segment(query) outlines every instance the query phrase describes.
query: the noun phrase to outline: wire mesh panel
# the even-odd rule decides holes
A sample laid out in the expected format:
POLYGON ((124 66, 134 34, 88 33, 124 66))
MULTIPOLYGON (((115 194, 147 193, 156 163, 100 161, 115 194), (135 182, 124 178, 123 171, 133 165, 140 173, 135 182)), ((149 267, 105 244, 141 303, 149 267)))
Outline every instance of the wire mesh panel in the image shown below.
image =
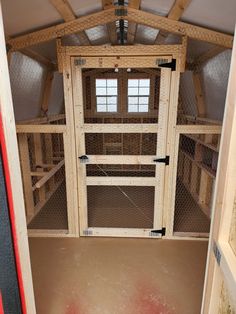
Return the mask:
POLYGON ((87 176, 95 176, 110 177, 112 176, 119 177, 123 176, 128 177, 155 177, 155 170, 156 166, 154 165, 143 165, 121 164, 108 164, 110 165, 102 164, 88 164, 90 165, 86 165, 86 172, 87 176))
POLYGON ((23 182, 27 221, 29 229, 46 229, 50 230, 59 229, 68 229, 67 214, 66 184, 65 179, 64 150, 63 134, 59 133, 54 134, 50 133, 34 133, 30 134, 22 133, 18 135, 18 141, 23 182))
POLYGON ((218 153, 219 139, 219 135, 203 134, 182 134, 180 136, 178 158, 176 188, 174 225, 174 232, 180 232, 195 233, 199 234, 204 233, 209 233, 210 225, 211 209, 214 186, 217 167, 218 153))
POLYGON ((85 136, 86 154, 91 155, 156 155, 157 134, 153 133, 140 134, 140 133, 87 133, 85 136))
POLYGON ((88 227, 120 228, 153 228, 154 204, 154 187, 134 186, 87 186, 88 204, 88 227))

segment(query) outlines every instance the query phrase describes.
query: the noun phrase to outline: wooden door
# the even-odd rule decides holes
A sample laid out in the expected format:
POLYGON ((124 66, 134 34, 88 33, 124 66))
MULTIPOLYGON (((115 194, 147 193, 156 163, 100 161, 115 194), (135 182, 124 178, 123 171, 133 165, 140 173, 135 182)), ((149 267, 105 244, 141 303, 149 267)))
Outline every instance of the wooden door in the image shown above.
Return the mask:
MULTIPOLYGON (((77 159, 80 229, 80 235, 101 236, 154 237, 162 237, 163 225, 162 221, 165 171, 166 154, 166 146, 171 70, 166 68, 159 68, 160 76, 159 85, 153 88, 159 88, 158 113, 152 119, 149 112, 142 119, 142 123, 131 123, 143 115, 135 114, 136 119, 132 120, 133 114, 127 113, 130 118, 126 119, 120 118, 119 123, 106 123, 105 118, 97 113, 97 118, 86 118, 83 94, 83 81, 82 77, 84 68, 89 68, 89 58, 84 62, 72 57, 72 72, 75 126, 76 134, 77 159), (137 148, 141 141, 141 147, 137 148)), ((125 69, 132 66, 132 57, 125 64, 125 69)), ((104 61, 111 67, 114 63, 108 58, 104 61)), ((90 64, 95 65, 93 57, 90 64)), ((138 61, 133 59, 136 66, 138 61)), ((113 113, 112 117, 116 117, 116 113, 113 113)), ((109 113, 102 115, 108 117, 109 113)))

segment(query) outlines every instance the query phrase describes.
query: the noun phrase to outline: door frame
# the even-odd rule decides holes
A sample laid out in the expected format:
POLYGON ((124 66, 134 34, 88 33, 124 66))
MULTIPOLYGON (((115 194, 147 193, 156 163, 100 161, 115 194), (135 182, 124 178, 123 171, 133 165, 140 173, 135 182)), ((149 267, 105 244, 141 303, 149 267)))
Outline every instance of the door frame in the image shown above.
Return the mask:
MULTIPOLYGON (((165 179, 163 189, 164 193, 163 202, 163 222, 162 226, 167 228, 166 233, 167 237, 171 237, 168 228, 168 217, 171 216, 169 204, 170 200, 170 196, 167 191, 171 178, 171 169, 173 166, 171 155, 173 151, 173 145, 175 138, 175 131, 177 112, 179 85, 179 80, 180 72, 184 71, 184 67, 186 54, 186 45, 182 45, 138 46, 94 46, 84 47, 62 46, 59 41, 57 47, 59 66, 59 70, 64 72, 65 107, 67 120, 67 133, 74 145, 72 151, 76 150, 76 144, 75 135, 76 131, 75 120, 75 115, 73 103, 74 99, 81 100, 81 96, 72 91, 72 85, 75 84, 72 73, 74 68, 74 58, 79 59, 78 63, 85 67, 114 67, 114 63, 120 67, 127 67, 127 63, 136 60, 130 67, 157 67, 156 62, 164 57, 164 59, 176 59, 176 70, 171 73, 171 79, 169 99, 169 117, 167 125, 167 142, 165 147, 166 151, 166 155, 170 155, 170 162, 169 166, 165 167, 164 173, 165 179)), ((93 233, 89 232, 85 235, 92 235, 139 237, 149 237, 154 235, 145 230, 138 232, 143 229, 133 230, 131 233, 129 229, 117 229, 115 234, 110 234, 109 229, 106 233, 103 228, 102 232, 93 233)), ((78 216, 78 209, 76 214, 76 207, 72 208, 68 208, 68 216, 77 218, 78 225, 81 225, 79 221, 87 218, 82 215, 78 216)), ((77 155, 71 157, 72 166, 75 171, 80 166, 77 162, 77 155)), ((76 182, 80 194, 85 195, 83 187, 76 182)), ((77 229, 75 235, 80 236, 82 232, 77 229)), ((73 203, 78 205, 79 198, 73 203)), ((75 189, 75 182, 73 179, 73 186, 75 189)), ((80 199, 80 206, 83 206, 81 201, 80 199)))

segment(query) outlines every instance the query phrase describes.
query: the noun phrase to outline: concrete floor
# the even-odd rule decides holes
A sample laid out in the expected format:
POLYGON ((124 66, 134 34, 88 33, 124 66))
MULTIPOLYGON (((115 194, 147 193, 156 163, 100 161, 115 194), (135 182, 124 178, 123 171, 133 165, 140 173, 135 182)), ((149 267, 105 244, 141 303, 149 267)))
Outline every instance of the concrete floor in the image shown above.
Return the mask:
POLYGON ((207 241, 187 241, 147 239, 97 238, 64 239, 48 238, 32 238, 29 240, 37 310, 37 314, 178 314, 199 314, 202 294, 207 248, 207 241))

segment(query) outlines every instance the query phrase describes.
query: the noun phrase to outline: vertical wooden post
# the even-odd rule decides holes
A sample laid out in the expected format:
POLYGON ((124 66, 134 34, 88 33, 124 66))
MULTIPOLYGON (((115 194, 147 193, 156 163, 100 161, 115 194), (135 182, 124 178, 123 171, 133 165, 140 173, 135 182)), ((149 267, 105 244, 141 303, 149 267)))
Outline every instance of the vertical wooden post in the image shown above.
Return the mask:
POLYGON ((0 3, 0 71, 1 75, 0 80, 0 110, 2 126, 3 127, 2 134, 4 138, 6 146, 6 153, 10 179, 10 186, 12 194, 12 202, 14 215, 15 239, 17 242, 17 260, 18 258, 17 270, 19 274, 21 286, 21 291, 24 290, 24 295, 21 294, 25 307, 25 312, 32 314, 36 314, 31 270, 27 232, 25 213, 25 209, 21 175, 18 149, 17 144, 15 124, 13 106, 11 93, 10 82, 6 52, 5 46, 6 47, 3 24, 1 5, 0 3))
POLYGON ((23 182, 24 194, 25 204, 26 210, 27 220, 32 218, 34 214, 34 203, 32 187, 31 172, 30 164, 29 151, 27 134, 23 133, 22 134, 18 134, 18 140, 20 157, 21 165, 21 170, 23 182))
POLYGON ((51 91, 53 79, 54 74, 52 70, 48 70, 47 75, 46 73, 45 85, 44 90, 42 103, 41 108, 43 116, 44 115, 46 115, 48 110, 49 102, 51 91))
POLYGON ((195 93, 197 108, 198 116, 200 117, 204 117, 206 113, 206 108, 203 96, 203 92, 202 89, 200 73, 198 72, 194 72, 193 75, 193 80, 195 93))
MULTIPOLYGON (((41 134, 39 133, 35 133, 34 135, 33 133, 34 144, 34 148, 35 160, 36 166, 44 163, 43 160, 42 143, 41 138, 41 134)), ((39 190, 39 199, 40 201, 44 201, 46 197, 45 188, 45 186, 42 186, 39 190)), ((38 168, 37 171, 43 171, 43 169, 42 168, 38 168)))

